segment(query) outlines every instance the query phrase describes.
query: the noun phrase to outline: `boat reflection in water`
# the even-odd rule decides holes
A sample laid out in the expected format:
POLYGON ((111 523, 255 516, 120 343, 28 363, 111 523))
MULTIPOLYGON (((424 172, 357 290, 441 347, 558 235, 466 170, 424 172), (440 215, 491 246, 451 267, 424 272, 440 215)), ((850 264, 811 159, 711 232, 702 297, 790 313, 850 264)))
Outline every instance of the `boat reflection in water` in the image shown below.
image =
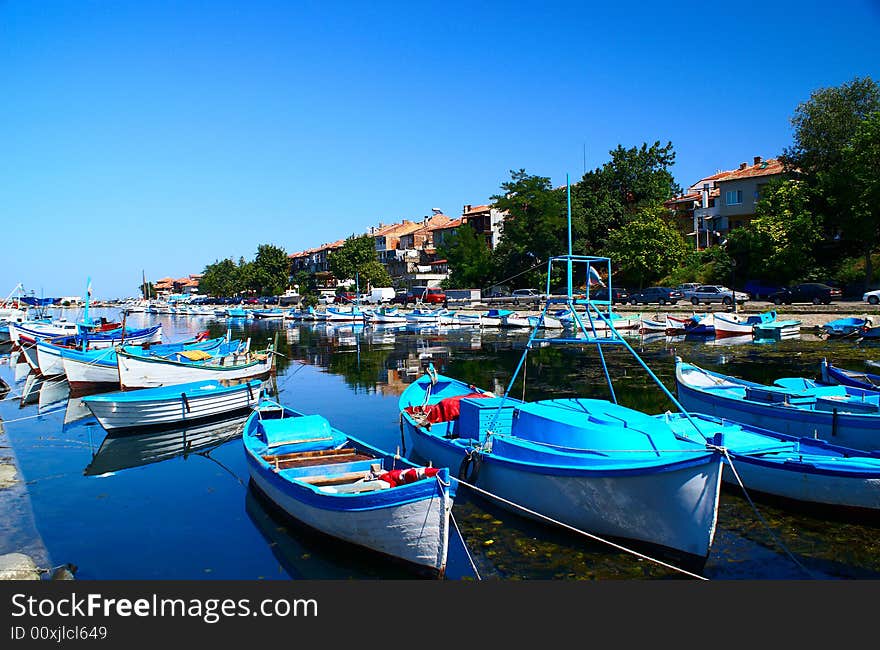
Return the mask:
POLYGON ((189 454, 196 453, 202 454, 241 435, 248 412, 231 417, 171 428, 153 429, 147 431, 106 435, 100 447, 94 454, 92 460, 83 472, 87 476, 97 476, 126 469, 143 466, 181 456, 185 459, 189 454))

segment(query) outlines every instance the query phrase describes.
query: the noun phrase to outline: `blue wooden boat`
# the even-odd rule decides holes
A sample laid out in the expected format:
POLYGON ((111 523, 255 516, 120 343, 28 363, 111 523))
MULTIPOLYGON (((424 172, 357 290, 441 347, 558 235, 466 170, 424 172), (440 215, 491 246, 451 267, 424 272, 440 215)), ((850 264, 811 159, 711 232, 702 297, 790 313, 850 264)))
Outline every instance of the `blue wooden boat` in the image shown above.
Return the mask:
POLYGON ((231 307, 226 310, 226 314, 227 318, 247 318, 249 315, 249 311, 241 307, 231 307))
MULTIPOLYGON (((435 465, 458 467, 458 478, 513 512, 607 538, 627 540, 674 558, 682 566, 699 569, 706 561, 715 533, 722 468, 721 454, 704 440, 682 438, 669 425, 611 401, 573 398, 526 401, 512 396, 530 350, 549 344, 575 344, 620 345, 627 349, 673 403, 678 403, 614 326, 597 334, 591 322, 614 322, 610 305, 574 296, 572 279, 575 268, 587 278, 596 270, 605 277, 611 277, 611 262, 608 258, 568 255, 549 259, 546 277, 554 277, 554 266, 568 268, 568 295, 554 298, 548 285, 543 315, 560 305, 577 314, 578 331, 550 337, 535 326, 506 392, 500 397, 456 379, 437 374, 429 364, 426 374, 411 384, 400 397, 399 406, 406 440, 415 457, 432 461, 435 465)), ((614 390, 600 355, 612 395, 614 390)))
POLYGON ((773 385, 760 384, 703 369, 677 358, 675 370, 679 401, 687 410, 730 419, 739 422, 798 437, 816 437, 838 445, 869 451, 880 449, 880 393, 849 386, 838 385, 832 386, 822 385, 811 379, 798 377, 777 379, 773 385))
POLYGON ((866 325, 859 334, 861 340, 866 341, 873 341, 880 340, 880 326, 872 326, 866 325))
POLYGON ((822 383, 832 385, 837 385, 837 384, 870 390, 880 391, 880 375, 864 372, 860 372, 836 367, 826 361, 828 360, 824 358, 820 364, 820 374, 822 383))
POLYGON ((263 382, 255 380, 229 385, 224 384, 216 379, 196 382, 159 387, 127 392, 115 392, 86 396, 82 400, 105 430, 111 431, 173 425, 208 419, 248 410, 259 403, 263 382))
POLYGON ((394 559, 420 570, 440 577, 445 573, 448 552, 450 515, 455 493, 448 469, 419 466, 397 455, 387 453, 334 428, 321 415, 306 415, 265 398, 247 419, 243 434, 243 445, 252 483, 273 502, 297 521, 314 530, 394 559))
POLYGON ((777 315, 776 311, 769 311, 756 314, 718 313, 713 315, 714 321, 714 333, 716 338, 733 337, 747 335, 753 335, 754 328, 759 325, 765 325, 776 321, 777 315))
POLYGON ((770 322, 755 324, 753 328, 753 337, 757 340, 780 340, 786 338, 800 336, 801 320, 787 319, 781 320, 777 319, 770 322))
POLYGON ((821 326, 822 331, 829 337, 847 337, 859 335, 864 328, 871 325, 871 321, 869 318, 849 317, 830 321, 821 326))
POLYGON ((740 479, 749 494, 774 497, 790 505, 815 509, 836 517, 876 520, 880 514, 880 453, 863 451, 836 445, 809 437, 798 437, 703 414, 695 414, 689 419, 680 414, 660 414, 652 417, 668 422, 678 435, 701 440, 715 439, 720 434, 722 444, 728 453, 722 478, 725 483, 738 488, 740 479))
POLYGON ((696 336, 715 336, 715 314, 711 313, 705 313, 703 314, 693 314, 685 325, 685 335, 696 336))

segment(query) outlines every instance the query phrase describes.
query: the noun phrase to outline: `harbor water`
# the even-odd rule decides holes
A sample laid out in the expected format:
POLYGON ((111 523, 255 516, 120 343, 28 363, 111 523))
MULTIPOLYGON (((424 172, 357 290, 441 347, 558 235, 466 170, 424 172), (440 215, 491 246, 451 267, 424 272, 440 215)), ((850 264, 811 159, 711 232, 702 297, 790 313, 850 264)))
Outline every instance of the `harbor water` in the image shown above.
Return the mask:
MULTIPOLYGON (((410 575, 396 566, 300 528, 251 488, 240 437, 243 417, 186 429, 109 437, 63 381, 35 381, 9 363, 8 349, 0 349, 0 375, 11 388, 0 404, 0 416, 29 498, 33 524, 53 564, 73 563, 79 579, 277 579, 404 578, 410 575)), ((267 383, 266 390, 294 409, 326 416, 335 427, 388 450, 406 452, 398 412, 398 395, 432 362, 439 372, 499 393, 505 391, 528 338, 528 332, 467 328, 370 327, 348 323, 333 325, 131 313, 127 324, 136 328, 161 321, 165 341, 182 340, 201 330, 251 339, 253 350, 279 340, 278 375, 267 383)), ((747 497, 739 490, 724 486, 715 541, 702 575, 714 580, 834 579, 877 579, 880 575, 880 535, 873 524, 843 520, 747 497)), ((450 561, 449 578, 473 578, 472 562, 481 578, 590 580, 679 579, 678 573, 605 544, 515 515, 460 487, 453 511, 467 550, 457 549, 450 561)), ((849 340, 829 341, 806 333, 796 338, 763 344, 744 339, 695 339, 635 336, 627 340, 673 393, 675 356, 707 368, 765 383, 787 376, 816 377, 823 357, 842 367, 863 368, 866 359, 880 359, 880 347, 849 340)), ((596 350, 545 345, 528 354, 526 399, 562 396, 610 397, 596 350)), ((627 406, 653 414, 675 408, 625 349, 604 349, 618 401, 627 406)), ((9 545, 27 543, 11 533, 0 553, 16 551, 9 545)), ((93 313, 119 319, 117 309, 93 313)), ((511 393, 522 398, 523 386, 517 382, 511 393)))

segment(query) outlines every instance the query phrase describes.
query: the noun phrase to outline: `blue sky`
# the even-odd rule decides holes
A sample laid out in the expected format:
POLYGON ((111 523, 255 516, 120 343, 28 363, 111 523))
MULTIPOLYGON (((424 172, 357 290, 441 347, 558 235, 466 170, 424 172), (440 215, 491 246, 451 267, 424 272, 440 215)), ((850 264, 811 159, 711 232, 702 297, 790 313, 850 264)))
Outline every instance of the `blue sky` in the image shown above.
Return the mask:
POLYGON ((206 264, 227 256, 252 258, 259 243, 274 243, 292 252, 365 231, 371 225, 423 217, 436 207, 456 217, 464 204, 486 203, 515 168, 549 177, 557 185, 584 172, 601 165, 615 146, 672 140, 678 157, 673 171, 681 186, 759 155, 772 158, 791 142, 790 116, 813 90, 868 75, 880 82, 880 4, 875 0, 711 3, 471 2, 164 2, 0 0, 0 294, 6 295, 18 281, 44 295, 82 295, 89 275, 96 298, 134 295, 143 270, 149 279, 200 272, 206 264))

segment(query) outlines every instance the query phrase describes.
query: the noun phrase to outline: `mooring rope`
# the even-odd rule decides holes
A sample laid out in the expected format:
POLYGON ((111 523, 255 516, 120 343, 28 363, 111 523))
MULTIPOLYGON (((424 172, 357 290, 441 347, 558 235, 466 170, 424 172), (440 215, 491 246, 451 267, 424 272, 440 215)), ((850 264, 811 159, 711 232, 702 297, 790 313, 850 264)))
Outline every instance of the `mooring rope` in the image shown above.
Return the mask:
POLYGON ((459 478, 455 478, 459 483, 468 487, 479 493, 523 511, 529 514, 577 533, 625 552, 696 579, 708 581, 708 578, 646 555, 637 551, 603 538, 547 516, 482 489, 459 478))
POLYGON ((461 540, 465 550, 468 560, 476 578, 481 581, 482 579, 469 551, 468 546, 461 532, 453 513, 450 512, 450 517, 457 532, 461 540))
POLYGON ((759 519, 782 550, 808 577, 813 578, 815 577, 801 562, 797 560, 791 552, 774 532, 761 514, 751 498, 735 467, 727 449, 722 447, 717 448, 723 453, 734 475, 739 486, 742 490, 745 497, 759 519))

